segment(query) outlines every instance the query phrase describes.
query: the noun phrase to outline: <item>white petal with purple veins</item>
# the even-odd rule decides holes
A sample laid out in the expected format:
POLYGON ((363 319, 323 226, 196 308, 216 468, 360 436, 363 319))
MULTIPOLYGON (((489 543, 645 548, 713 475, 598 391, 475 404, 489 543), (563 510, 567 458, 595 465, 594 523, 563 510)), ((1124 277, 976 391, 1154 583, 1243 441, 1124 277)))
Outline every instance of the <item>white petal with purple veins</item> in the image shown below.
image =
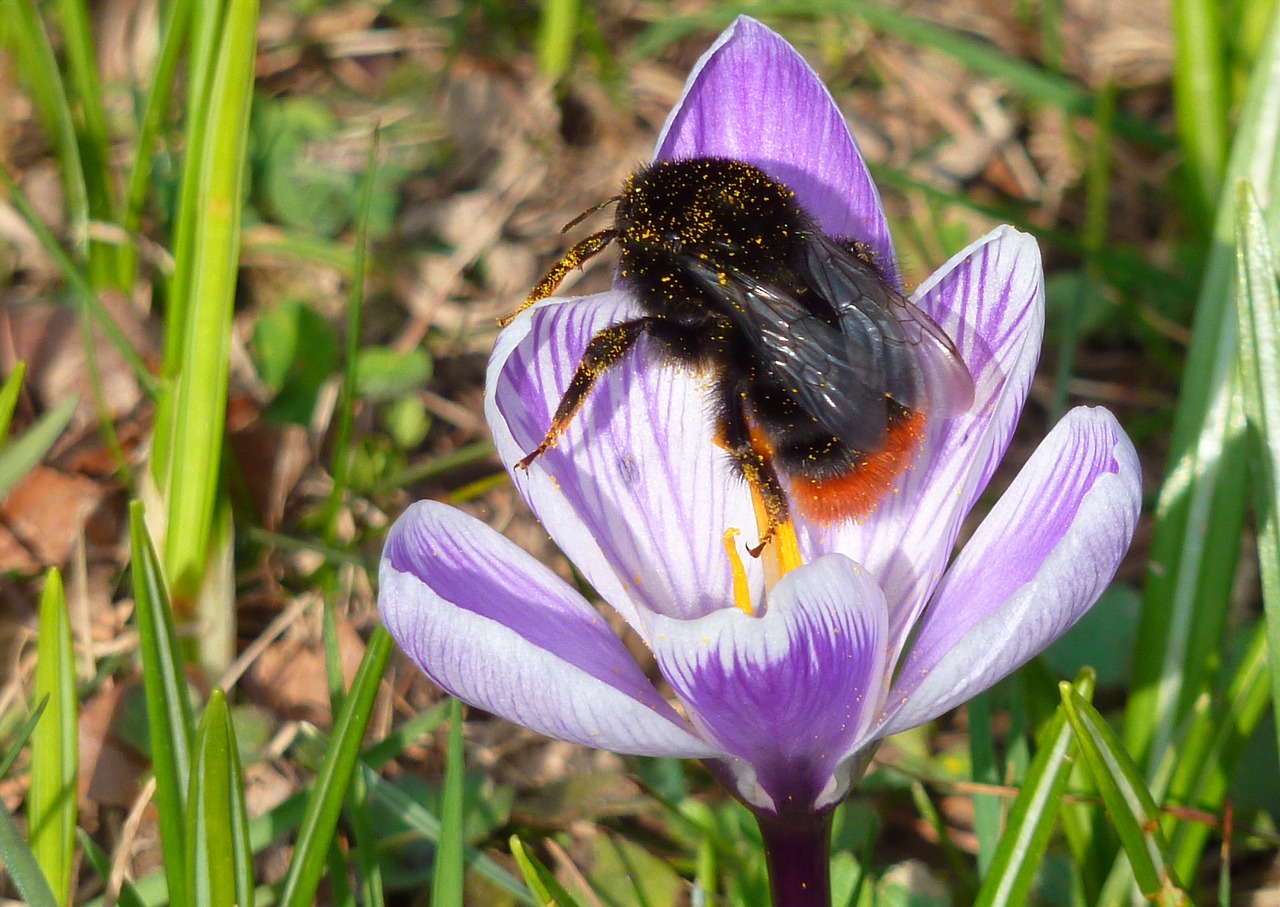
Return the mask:
MULTIPOLYGON (((689 619, 723 607, 731 601, 732 577, 720 536, 730 526, 748 531, 755 525, 745 484, 733 473, 730 459, 715 443, 707 393, 710 379, 659 362, 644 340, 600 379, 560 441, 524 470, 513 470, 514 481, 546 529, 597 590, 645 636, 650 612, 689 619)), ((630 316, 624 293, 613 293, 539 305, 525 313, 503 334, 490 362, 486 406, 499 454, 509 469, 541 441, 586 345, 599 329, 630 316)), ((763 589, 758 566, 748 565, 757 594, 763 589)))
POLYGON ((890 604, 890 648, 900 647, 928 597, 940 579, 963 520, 1007 447, 1030 386, 1041 344, 1044 316, 1043 276, 1038 248, 1032 237, 1003 226, 965 248, 922 286, 913 299, 952 337, 975 382, 974 404, 968 413, 936 424, 927 437, 921 459, 903 478, 899 489, 865 520, 824 530, 807 527, 809 551, 838 550, 866 565, 880 583, 890 604))
POLYGON ((754 19, 741 15, 695 65, 680 100, 668 118, 657 146, 656 161, 715 155, 751 163, 795 191, 798 199, 829 235, 856 240, 873 250, 880 270, 900 289, 901 279, 879 195, 852 134, 826 86, 807 63, 786 41, 754 19))
POLYGON ((442 504, 426 502, 413 505, 391 529, 381 563, 379 604, 384 623, 406 654, 434 681, 460 699, 552 737, 624 753, 686 757, 715 755, 718 751, 697 738, 654 689, 610 627, 579 594, 517 546, 476 519, 442 504))
POLYGON ((792 571, 772 590, 767 613, 756 618, 732 607, 693 621, 660 620, 651 643, 658 663, 704 736, 751 768, 752 774, 738 774, 739 793, 755 805, 772 809, 833 802, 845 793, 833 783, 841 759, 862 739, 879 705, 884 685, 886 609, 882 592, 859 566, 841 555, 831 555, 792 571))
POLYGON ((1102 409, 1078 408, 1068 413, 1047 437, 975 533, 945 577, 923 617, 910 652, 891 692, 885 734, 923 723, 990 687, 1055 641, 1086 612, 1108 586, 1133 536, 1141 501, 1139 466, 1133 445, 1110 413, 1102 409))

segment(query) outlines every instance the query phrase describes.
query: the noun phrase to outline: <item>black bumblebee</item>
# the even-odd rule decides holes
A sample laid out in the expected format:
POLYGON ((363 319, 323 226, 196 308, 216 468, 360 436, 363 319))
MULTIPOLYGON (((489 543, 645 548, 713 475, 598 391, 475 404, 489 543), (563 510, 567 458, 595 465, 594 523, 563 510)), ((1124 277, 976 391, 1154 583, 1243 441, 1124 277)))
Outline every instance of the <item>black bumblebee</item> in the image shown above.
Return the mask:
POLYGON ((721 445, 763 501, 769 522, 754 553, 758 554, 793 507, 823 525, 857 518, 871 512, 914 458, 929 418, 964 413, 973 401, 973 382, 953 343, 934 322, 887 283, 866 246, 825 235, 788 188, 751 165, 736 160, 707 157, 655 163, 631 175, 617 197, 614 224, 576 244, 537 285, 518 312, 551 294, 569 271, 615 242, 620 249, 619 282, 639 299, 644 315, 601 330, 589 343, 542 442, 516 465, 524 469, 556 442, 599 380, 644 336, 662 359, 709 374, 715 378, 712 402, 721 445))

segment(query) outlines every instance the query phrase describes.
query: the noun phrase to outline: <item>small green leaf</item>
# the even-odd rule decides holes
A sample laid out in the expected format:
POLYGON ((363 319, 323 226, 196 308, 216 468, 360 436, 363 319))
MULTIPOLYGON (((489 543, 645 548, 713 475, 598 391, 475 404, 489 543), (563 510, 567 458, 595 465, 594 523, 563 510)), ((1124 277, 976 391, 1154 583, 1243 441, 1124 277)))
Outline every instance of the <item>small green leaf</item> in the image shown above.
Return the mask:
POLYGON ((336 333, 328 321, 304 303, 294 301, 280 304, 268 310, 256 322, 251 340, 251 348, 262 381, 277 394, 264 414, 272 420, 306 426, 310 424, 320 390, 338 366, 339 350, 336 333))
POLYGON ((9 376, 0 390, 0 446, 2 446, 7 438, 12 416, 17 403, 26 369, 25 362, 17 362, 9 376))
POLYGON ((41 461, 68 425, 76 409, 78 398, 68 398, 44 414, 23 434, 0 448, 0 501, 4 498, 21 479, 41 461))
POLYGON ((59 903, 70 904, 77 814, 78 774, 77 693, 70 622, 61 577, 55 568, 48 573, 41 599, 35 683, 36 701, 48 697, 49 705, 32 738, 31 787, 26 801, 32 849, 59 903))
POLYGON ((431 357, 424 349, 415 348, 403 354, 386 347, 366 347, 360 350, 357 360, 357 394, 370 401, 389 400, 406 393, 418 390, 430 379, 433 369, 431 357))
POLYGON ((332 147, 339 131, 339 123, 331 111, 314 100, 306 98, 260 99, 255 100, 250 127, 253 140, 254 191, 259 194, 258 202, 272 218, 289 227, 326 237, 334 237, 351 221, 356 180, 354 173, 340 168, 323 150, 332 147))
POLYGON ((426 437, 431 425, 431 418, 422 400, 416 395, 405 395, 383 406, 380 412, 380 421, 399 448, 403 450, 409 450, 418 446, 426 437))
POLYGON ((238 750, 225 696, 220 689, 215 689, 211 695, 198 729, 188 802, 187 843, 187 874, 192 887, 189 902, 197 907, 253 907, 253 872, 238 750))

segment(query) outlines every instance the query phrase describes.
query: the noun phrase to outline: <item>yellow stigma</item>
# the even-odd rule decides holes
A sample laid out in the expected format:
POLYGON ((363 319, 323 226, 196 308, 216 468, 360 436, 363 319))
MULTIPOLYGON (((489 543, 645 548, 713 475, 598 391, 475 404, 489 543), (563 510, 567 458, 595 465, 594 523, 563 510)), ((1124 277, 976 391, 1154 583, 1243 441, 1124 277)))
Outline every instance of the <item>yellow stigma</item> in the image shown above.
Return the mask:
POLYGON ((750 594, 745 567, 741 558, 740 547, 736 541, 740 531, 735 528, 729 528, 724 532, 723 543, 729 558, 733 582, 733 598, 735 606, 750 616, 754 616, 754 610, 750 598, 750 594))
MULTIPOLYGON (((782 577, 802 564, 798 541, 793 524, 790 519, 774 524, 772 536, 765 545, 760 555, 764 572, 766 595, 775 587, 782 577)), ((746 570, 742 558, 743 551, 747 550, 739 541, 740 530, 732 527, 725 530, 722 540, 731 567, 733 600, 735 606, 749 616, 755 616, 755 610, 751 600, 746 570)), ((763 499, 752 486, 752 495, 758 530, 762 537, 768 531, 770 521, 763 499)))
MULTIPOLYGON (((766 593, 772 590, 786 573, 801 566, 802 562, 793 522, 789 518, 775 524, 772 537, 765 546, 760 555, 764 572, 766 593)), ((762 537, 767 532, 771 521, 765 502, 754 486, 751 486, 752 499, 758 530, 762 537)))

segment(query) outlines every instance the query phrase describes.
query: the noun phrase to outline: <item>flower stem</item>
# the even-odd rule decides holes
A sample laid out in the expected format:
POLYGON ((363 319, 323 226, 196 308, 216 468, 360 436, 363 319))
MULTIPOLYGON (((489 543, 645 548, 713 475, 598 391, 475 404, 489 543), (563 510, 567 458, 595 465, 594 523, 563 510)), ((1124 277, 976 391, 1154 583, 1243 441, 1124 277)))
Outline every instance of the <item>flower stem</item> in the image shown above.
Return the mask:
POLYGON ((829 866, 830 856, 831 811, 820 814, 808 813, 776 816, 760 813, 756 817, 762 833, 769 875, 773 907, 830 907, 831 899, 829 866))

